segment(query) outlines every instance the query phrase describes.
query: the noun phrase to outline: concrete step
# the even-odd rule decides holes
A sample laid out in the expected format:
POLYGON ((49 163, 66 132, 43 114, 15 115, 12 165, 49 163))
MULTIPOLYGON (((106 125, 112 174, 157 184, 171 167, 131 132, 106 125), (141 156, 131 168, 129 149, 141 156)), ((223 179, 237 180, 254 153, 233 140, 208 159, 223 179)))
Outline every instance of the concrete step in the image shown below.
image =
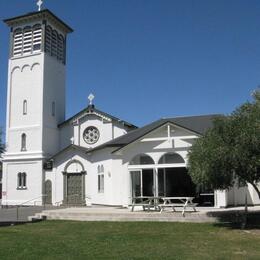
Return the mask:
POLYGON ((69 211, 65 212, 61 212, 57 211, 44 211, 41 213, 37 213, 35 217, 41 219, 45 218, 49 220, 67 220, 90 221, 143 221, 166 222, 195 222, 199 223, 204 222, 215 222, 218 220, 215 218, 204 215, 206 214, 186 213, 184 218, 181 213, 161 213, 163 214, 157 213, 137 213, 133 212, 129 213, 117 213, 95 212, 77 212, 69 211))

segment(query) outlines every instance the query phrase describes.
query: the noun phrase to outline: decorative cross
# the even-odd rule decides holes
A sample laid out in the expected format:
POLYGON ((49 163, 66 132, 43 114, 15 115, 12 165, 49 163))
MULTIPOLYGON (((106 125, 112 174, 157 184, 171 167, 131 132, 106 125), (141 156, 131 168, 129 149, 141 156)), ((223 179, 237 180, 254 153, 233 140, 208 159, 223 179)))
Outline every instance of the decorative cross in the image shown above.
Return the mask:
POLYGON ((89 105, 92 105, 93 103, 93 101, 95 97, 92 93, 88 96, 89 101, 89 105))
POLYGON ((41 7, 43 3, 43 1, 42 0, 38 0, 37 4, 38 6, 38 11, 41 11, 41 7))

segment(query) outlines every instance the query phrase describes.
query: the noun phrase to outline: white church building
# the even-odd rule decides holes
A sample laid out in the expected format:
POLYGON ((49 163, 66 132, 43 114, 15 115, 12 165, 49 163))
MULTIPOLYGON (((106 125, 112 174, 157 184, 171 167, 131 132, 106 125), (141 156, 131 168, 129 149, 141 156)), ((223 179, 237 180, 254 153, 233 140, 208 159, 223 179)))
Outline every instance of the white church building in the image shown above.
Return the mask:
POLYGON ((203 187, 195 187, 187 173, 187 154, 194 141, 202 136, 212 125, 212 121, 216 115, 210 115, 168 118, 164 118, 140 128, 130 123, 99 110, 93 103, 93 95, 89 96, 89 105, 84 109, 69 119, 65 119, 65 105, 66 40, 67 34, 73 31, 70 27, 47 9, 4 20, 10 28, 10 50, 8 70, 7 110, 6 129, 6 142, 7 148, 3 160, 2 205, 15 205, 23 203, 30 205, 40 205, 44 203, 55 205, 66 205, 81 206, 93 204, 126 206, 130 204, 133 196, 195 196, 199 203, 220 207, 243 204, 247 191, 249 204, 260 204, 257 194, 252 187, 240 189, 235 188, 227 191, 213 191, 203 190, 203 187))

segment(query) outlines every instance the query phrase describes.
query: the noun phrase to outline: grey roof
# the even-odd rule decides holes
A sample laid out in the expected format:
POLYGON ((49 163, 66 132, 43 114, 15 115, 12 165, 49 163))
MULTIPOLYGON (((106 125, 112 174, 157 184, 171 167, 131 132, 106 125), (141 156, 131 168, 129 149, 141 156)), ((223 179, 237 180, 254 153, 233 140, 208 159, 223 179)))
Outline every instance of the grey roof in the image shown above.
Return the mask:
POLYGON ((73 32, 73 29, 64 22, 49 10, 48 9, 44 9, 44 10, 33 12, 28 13, 24 15, 14 17, 6 19, 4 21, 7 25, 12 26, 17 22, 21 21, 25 18, 27 19, 29 18, 44 17, 48 16, 53 18, 62 26, 66 29, 67 33, 73 32))
POLYGON ((190 116, 184 117, 168 118, 164 118, 159 120, 140 128, 133 130, 128 133, 113 140, 96 147, 87 151, 90 152, 109 147, 119 148, 119 149, 135 141, 149 133, 159 127, 167 123, 171 123, 191 131, 195 133, 200 135, 204 135, 207 130, 213 126, 213 122, 214 118, 219 117, 219 114, 215 114, 213 115, 190 116))
POLYGON ((67 123, 83 114, 89 112, 95 112, 104 116, 111 119, 113 121, 119 122, 120 123, 126 125, 131 128, 136 128, 138 127, 126 121, 120 119, 104 112, 97 109, 96 109, 94 105, 90 105, 86 108, 85 108, 76 114, 65 121, 58 125, 58 127, 61 127, 67 123))

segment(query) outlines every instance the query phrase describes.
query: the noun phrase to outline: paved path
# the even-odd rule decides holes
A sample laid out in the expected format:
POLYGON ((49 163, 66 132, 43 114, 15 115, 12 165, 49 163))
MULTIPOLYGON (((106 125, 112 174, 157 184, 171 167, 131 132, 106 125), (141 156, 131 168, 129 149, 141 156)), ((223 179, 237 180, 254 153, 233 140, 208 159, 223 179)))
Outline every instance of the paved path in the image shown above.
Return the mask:
POLYGON ((16 207, 10 208, 0 208, 0 222, 5 222, 28 221, 28 216, 31 216, 41 212, 45 209, 52 209, 55 207, 46 207, 46 208, 38 206, 36 208, 36 206, 34 207, 20 207, 18 211, 18 221, 17 218, 17 211, 16 207))

